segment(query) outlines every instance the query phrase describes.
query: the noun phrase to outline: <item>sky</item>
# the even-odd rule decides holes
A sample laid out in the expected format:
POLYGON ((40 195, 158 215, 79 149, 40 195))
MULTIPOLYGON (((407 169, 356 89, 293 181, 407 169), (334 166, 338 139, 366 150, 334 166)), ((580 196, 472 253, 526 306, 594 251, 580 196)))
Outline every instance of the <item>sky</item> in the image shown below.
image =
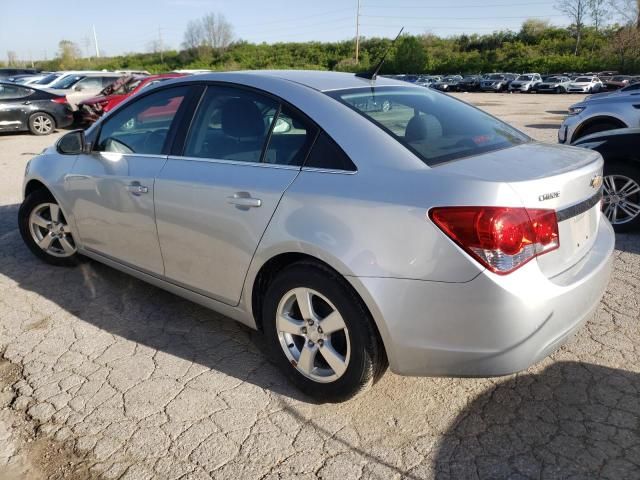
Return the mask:
MULTIPOLYGON (((252 42, 331 41, 355 38, 357 0, 328 0, 318 1, 296 0, 94 0, 55 2, 48 0, 30 0, 24 3, 8 0, 0 0, 0 59, 6 60, 8 51, 15 51, 21 60, 51 59, 56 54, 58 42, 63 38, 79 44, 84 56, 95 50, 91 27, 95 27, 101 53, 108 55, 149 51, 151 43, 161 38, 166 49, 179 49, 187 23, 210 12, 222 13, 234 28, 235 38, 252 42)), ((568 25, 568 19, 555 9, 556 0, 360 0, 360 35, 366 37, 380 36, 393 37, 403 25, 406 32, 416 34, 431 33, 443 36, 486 32, 509 28, 517 31, 525 18, 546 19, 557 25, 568 25)))

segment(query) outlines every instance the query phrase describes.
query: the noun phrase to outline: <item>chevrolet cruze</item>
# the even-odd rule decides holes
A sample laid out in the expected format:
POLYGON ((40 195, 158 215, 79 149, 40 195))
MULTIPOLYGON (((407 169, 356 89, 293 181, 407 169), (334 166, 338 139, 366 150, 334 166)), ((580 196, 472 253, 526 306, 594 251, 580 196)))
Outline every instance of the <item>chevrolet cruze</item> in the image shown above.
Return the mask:
POLYGON ((316 399, 344 400, 367 388, 389 367, 402 375, 492 376, 516 372, 547 356, 566 340, 595 310, 609 280, 614 239, 611 227, 600 211, 603 158, 595 151, 537 143, 515 129, 465 103, 435 91, 386 78, 369 79, 340 73, 266 71, 210 74, 167 81, 124 102, 86 132, 70 132, 28 164, 24 182, 24 201, 19 211, 20 232, 27 246, 40 258, 54 265, 73 266, 87 256, 206 306, 264 332, 272 357, 297 386, 316 399), (392 110, 365 108, 381 99, 391 101, 392 110))

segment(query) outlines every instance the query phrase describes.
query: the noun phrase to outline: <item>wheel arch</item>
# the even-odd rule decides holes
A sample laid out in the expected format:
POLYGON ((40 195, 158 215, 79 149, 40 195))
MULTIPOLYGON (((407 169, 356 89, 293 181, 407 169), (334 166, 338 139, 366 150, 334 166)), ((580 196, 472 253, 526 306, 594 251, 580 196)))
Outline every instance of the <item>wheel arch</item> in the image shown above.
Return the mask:
POLYGON ((601 123, 610 123, 614 124, 619 128, 627 128, 628 126, 623 121, 618 118, 614 116, 608 115, 597 115, 599 116, 592 117, 586 120, 578 126, 578 127, 574 132, 570 142, 571 143, 579 139, 582 131, 596 124, 601 123))
POLYGON ((340 272, 326 261, 307 253, 290 251, 274 255, 261 265, 251 283, 250 304, 256 327, 259 331, 263 331, 262 305, 268 286, 278 273, 294 263, 307 262, 315 264, 322 268, 327 269, 344 279, 347 286, 359 301, 372 320, 373 326, 388 358, 391 362, 393 354, 388 347, 390 339, 386 326, 382 320, 376 307, 365 300, 354 284, 355 277, 346 276, 340 272))
POLYGON ((51 191, 44 183, 37 179, 30 179, 26 184, 24 188, 24 192, 23 193, 25 198, 32 193, 37 190, 46 190, 53 198, 53 194, 51 191))

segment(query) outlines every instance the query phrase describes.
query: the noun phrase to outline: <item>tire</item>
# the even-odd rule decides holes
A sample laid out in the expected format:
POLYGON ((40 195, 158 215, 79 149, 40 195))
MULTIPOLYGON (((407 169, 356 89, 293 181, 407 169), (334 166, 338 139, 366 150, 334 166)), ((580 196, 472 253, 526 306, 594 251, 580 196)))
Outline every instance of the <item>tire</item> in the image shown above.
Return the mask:
POLYGON ((602 121, 593 124, 579 131, 577 136, 575 136, 571 141, 575 141, 578 139, 592 134, 615 129, 621 128, 620 126, 612 122, 602 121))
POLYGON ((46 113, 42 112, 36 112, 30 116, 28 121, 29 129, 31 133, 38 136, 47 135, 51 134, 55 130, 56 126, 54 118, 50 115, 46 113))
POLYGON ((347 400, 367 390, 386 371, 387 361, 383 346, 372 319, 360 299, 340 275, 328 268, 313 262, 304 261, 293 264, 279 273, 268 287, 263 303, 262 314, 266 343, 275 362, 298 389, 318 401, 337 402, 347 400), (322 326, 327 324, 330 316, 335 330, 332 334, 322 331, 322 326), (299 304, 313 305, 305 310, 312 313, 302 314, 299 304), (338 356, 330 354, 337 351, 338 356))
POLYGON ((35 191, 28 195, 20 207, 18 215, 19 230, 23 240, 29 249, 39 258, 50 264, 58 266, 75 266, 80 262, 81 258, 76 249, 75 242, 69 229, 65 218, 56 201, 48 191, 41 189, 35 191), (46 244, 46 248, 42 247, 46 244))
POLYGON ((604 171, 604 188, 603 211, 617 233, 640 231, 640 166, 625 161, 616 161, 614 162, 605 162, 604 171), (613 183, 616 187, 617 192, 611 192, 613 183), (629 191, 629 195, 624 194, 629 191))

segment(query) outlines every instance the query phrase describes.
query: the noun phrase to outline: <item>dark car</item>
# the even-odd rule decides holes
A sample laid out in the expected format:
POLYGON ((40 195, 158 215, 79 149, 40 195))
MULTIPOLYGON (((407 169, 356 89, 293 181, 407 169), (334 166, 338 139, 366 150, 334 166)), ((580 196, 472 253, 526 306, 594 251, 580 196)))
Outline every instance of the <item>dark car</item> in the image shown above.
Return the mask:
POLYGON ((480 84, 483 78, 479 75, 469 75, 464 77, 458 82, 457 87, 459 91, 476 91, 480 89, 480 84))
POLYGON ((603 181, 603 211, 613 226, 616 232, 627 232, 640 230, 640 154, 637 147, 640 143, 640 128, 626 128, 601 132, 583 137, 576 141, 572 145, 591 149, 600 153, 605 160, 603 181))
POLYGON ((608 90, 616 90, 622 88, 626 86, 631 82, 633 77, 629 76, 618 75, 613 77, 605 82, 605 88, 608 90))
POLYGON ((65 97, 28 86, 24 86, 6 82, 0 82, 0 131, 29 131, 35 135, 46 135, 51 133, 57 128, 63 128, 73 124, 73 117, 72 110, 65 97))
POLYGON ((19 68, 0 68, 0 80, 19 75, 33 75, 38 74, 40 70, 35 69, 19 68))
POLYGON ((462 76, 458 75, 450 75, 445 77, 441 80, 432 84, 431 87, 441 91, 458 91, 458 81, 462 80, 462 76))

